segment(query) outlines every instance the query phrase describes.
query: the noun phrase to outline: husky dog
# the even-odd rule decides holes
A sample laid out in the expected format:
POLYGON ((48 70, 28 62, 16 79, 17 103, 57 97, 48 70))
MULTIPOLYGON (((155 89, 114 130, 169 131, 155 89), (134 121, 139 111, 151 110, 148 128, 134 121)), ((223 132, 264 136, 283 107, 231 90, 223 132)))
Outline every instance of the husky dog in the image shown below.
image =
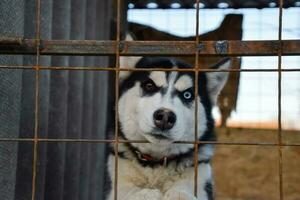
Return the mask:
MULTIPOLYGON (((198 83, 198 96, 194 95, 195 83, 195 72, 136 71, 134 72, 120 72, 120 96, 118 104, 119 120, 119 135, 121 140, 146 140, 150 143, 120 143, 118 147, 118 178, 117 189, 113 184, 106 200, 112 200, 115 188, 118 194, 118 200, 213 200, 213 185, 210 161, 213 154, 213 146, 209 144, 199 144, 198 163, 194 162, 194 144, 188 143, 173 143, 177 141, 195 141, 195 101, 198 101, 198 136, 200 141, 214 141, 214 121, 212 115, 212 108, 216 103, 217 97, 227 80, 228 72, 215 72, 199 73, 198 83), (194 169, 196 163, 198 166, 197 198, 194 194, 194 169)), ((150 68, 154 67, 173 68, 191 68, 192 66, 173 58, 121 57, 120 63, 121 67, 150 68)), ((115 156, 113 149, 108 158, 108 169, 112 183, 114 183, 115 172, 114 168, 115 156)), ((226 59, 214 67, 218 69, 228 69, 230 65, 230 59, 226 59)))

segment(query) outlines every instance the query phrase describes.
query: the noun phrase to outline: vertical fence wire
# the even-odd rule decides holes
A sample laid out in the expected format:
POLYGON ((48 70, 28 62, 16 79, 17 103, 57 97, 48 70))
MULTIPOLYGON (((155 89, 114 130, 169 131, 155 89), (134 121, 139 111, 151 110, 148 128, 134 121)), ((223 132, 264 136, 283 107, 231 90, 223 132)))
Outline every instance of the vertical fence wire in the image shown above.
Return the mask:
POLYGON ((36 36, 36 52, 37 50, 36 56, 35 77, 35 99, 34 106, 35 104, 34 110, 35 114, 34 115, 35 119, 34 120, 34 147, 33 151, 32 180, 32 191, 31 200, 35 200, 36 190, 36 185, 37 169, 38 141, 38 137, 39 117, 39 86, 40 74, 39 70, 40 60, 40 38, 41 38, 40 34, 40 30, 41 0, 36 0, 35 4, 36 8, 36 22, 35 26, 36 36))
POLYGON ((118 122, 118 118, 119 118, 118 114, 118 110, 119 90, 119 70, 120 64, 119 62, 120 58, 120 54, 119 50, 120 44, 121 18, 121 0, 116 0, 117 6, 116 26, 116 46, 117 44, 116 53, 115 51, 116 55, 115 63, 116 61, 115 80, 115 143, 114 147, 115 155, 115 166, 114 164, 115 169, 114 174, 115 172, 114 181, 114 200, 118 200, 118 166, 119 168, 118 161, 118 145, 119 141, 118 122))
POLYGON ((281 116, 282 108, 281 102, 282 94, 282 45, 282 20, 283 4, 283 0, 279 0, 279 20, 278 39, 279 43, 278 54, 278 146, 277 144, 278 150, 278 161, 279 169, 278 173, 279 177, 279 190, 280 200, 283 200, 283 165, 282 161, 283 157, 282 152, 282 114, 281 116))
MULTIPOLYGON (((194 125, 195 131, 194 158, 194 194, 197 198, 198 192, 198 152, 198 126, 198 89, 199 63, 199 57, 198 48, 195 53, 195 67, 194 65, 195 71, 195 85, 195 92, 194 90, 195 96, 195 112, 194 110, 195 118, 194 125)), ((196 34, 195 41, 197 47, 199 43, 199 8, 200 0, 196 0, 196 34)))

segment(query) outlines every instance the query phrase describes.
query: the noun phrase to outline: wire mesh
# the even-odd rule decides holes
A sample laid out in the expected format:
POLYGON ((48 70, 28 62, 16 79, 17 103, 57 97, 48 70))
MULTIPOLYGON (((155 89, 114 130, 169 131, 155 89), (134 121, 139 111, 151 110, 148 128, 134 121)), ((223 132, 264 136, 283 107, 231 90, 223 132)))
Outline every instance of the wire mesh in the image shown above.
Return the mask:
MULTIPOLYGON (((15 51, 20 46, 25 45, 26 41, 20 38, 14 39, 8 38, 0 40, 1 44, 12 45, 15 47, 4 51, 13 54, 36 54, 36 66, 0 66, 0 69, 28 69, 35 70, 35 119, 34 138, 0 138, 0 141, 7 142, 11 141, 34 142, 32 170, 32 200, 35 200, 36 186, 38 146, 40 142, 68 142, 73 143, 77 142, 84 143, 114 143, 115 158, 114 199, 117 200, 118 196, 118 143, 149 143, 149 141, 139 140, 123 140, 119 139, 118 127, 119 113, 118 109, 119 91, 119 71, 176 71, 180 72, 187 71, 195 72, 195 96, 198 96, 198 73, 201 72, 257 72, 278 72, 278 139, 276 143, 268 142, 220 142, 216 141, 212 142, 202 141, 198 141, 198 124, 195 123, 195 141, 177 141, 174 143, 183 144, 194 144, 195 149, 194 156, 194 193, 197 197, 198 177, 198 162, 198 144, 204 144, 227 145, 239 145, 250 146, 254 145, 261 146, 273 146, 278 148, 278 159, 279 173, 278 171, 280 200, 284 200, 283 191, 283 162, 282 147, 287 146, 300 146, 300 143, 282 142, 282 118, 281 114, 282 78, 282 72, 291 72, 300 71, 298 68, 290 69, 282 69, 282 55, 300 55, 300 40, 288 41, 282 41, 282 22, 283 0, 279 0, 279 18, 278 41, 263 41, 259 42, 251 41, 246 42, 242 41, 229 41, 229 50, 221 55, 228 56, 245 55, 245 56, 258 55, 262 56, 269 55, 278 55, 278 69, 229 69, 225 70, 203 69, 199 66, 199 57, 209 55, 220 55, 214 48, 216 42, 203 42, 199 40, 199 8, 200 0, 196 0, 196 40, 188 42, 177 41, 170 45, 170 43, 152 42, 148 41, 130 42, 121 41, 121 0, 116 0, 117 9, 116 24, 116 41, 107 41, 108 44, 98 43, 102 48, 97 49, 92 52, 83 48, 75 53, 70 52, 68 48, 50 48, 45 48, 48 43, 42 41, 40 36, 41 4, 41 0, 36 0, 36 38, 31 41, 27 40, 27 45, 33 48, 26 51, 15 51), (59 139, 39 138, 38 128, 39 120, 39 82, 41 70, 76 70, 99 71, 115 71, 115 136, 113 140, 85 139, 71 139, 65 138, 59 139), (195 55, 195 66, 191 69, 167 69, 158 67, 156 68, 144 69, 120 68, 120 55, 161 55, 179 55, 188 43, 188 47, 184 52, 188 55, 195 55), (110 55, 112 54, 116 56, 114 67, 91 67, 87 66, 83 67, 72 67, 52 66, 50 67, 40 66, 40 54, 56 55, 54 54, 66 55, 110 55), (160 47, 163 51, 159 53, 153 48, 146 48, 145 44, 160 47), (170 50, 170 47, 179 47, 174 50, 170 50), (111 47, 105 51, 103 47, 111 47), (144 50, 141 54, 140 50, 144 50)), ((195 100, 195 122, 198 122, 198 104, 195 100)), ((64 41, 64 46, 68 47, 73 41, 64 41)), ((93 45, 98 42, 85 41, 87 45, 93 45)))
POLYGON ((282 55, 282 20, 283 0, 279 0, 279 23, 278 38, 280 46, 280 48, 278 50, 278 97, 278 153, 279 155, 278 156, 279 174, 279 190, 280 200, 284 199, 283 198, 283 182, 282 173, 283 169, 282 158, 282 126, 281 109, 281 105, 282 81, 282 55))
MULTIPOLYGON (((198 93, 198 84, 199 74, 197 70, 199 68, 199 54, 197 50, 195 53, 195 75, 194 86, 195 84, 194 93, 196 98, 195 103, 195 112, 194 110, 195 118, 194 124, 195 134, 195 141, 194 150, 195 148, 194 155, 194 194, 197 198, 198 194, 198 163, 198 155, 199 151, 197 142, 198 140, 198 120, 202 120, 200 119, 198 119, 198 99, 197 101, 198 93)), ((196 0, 196 42, 195 40, 196 45, 199 44, 199 5, 200 1, 198 0, 196 0)))
POLYGON ((36 53, 36 57, 35 78, 35 116, 34 137, 33 164, 32 169, 33 167, 32 184, 32 200, 35 200, 36 192, 36 183, 37 171, 38 141, 38 134, 39 114, 39 83, 40 75, 39 71, 40 59, 40 48, 39 50, 40 44, 40 30, 41 6, 41 2, 40 0, 36 0, 36 40, 37 46, 36 53))
POLYGON ((117 0, 117 11, 116 34, 117 47, 116 50, 116 61, 115 80, 115 144, 114 148, 115 158, 115 163, 114 168, 115 166, 114 179, 114 200, 118 200, 118 173, 119 169, 118 160, 118 155, 119 133, 119 129, 118 125, 119 117, 118 103, 119 97, 119 78, 120 58, 120 53, 119 49, 120 45, 121 25, 121 1, 117 0))

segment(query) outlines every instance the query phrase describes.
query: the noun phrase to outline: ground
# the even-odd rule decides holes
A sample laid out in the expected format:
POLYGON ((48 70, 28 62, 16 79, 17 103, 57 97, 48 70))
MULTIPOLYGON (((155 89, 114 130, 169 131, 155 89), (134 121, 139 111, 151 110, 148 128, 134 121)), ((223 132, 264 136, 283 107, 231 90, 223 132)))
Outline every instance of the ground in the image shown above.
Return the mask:
MULTIPOLYGON (((247 146, 217 145, 216 149, 216 153, 213 160, 213 167, 215 183, 216 200, 280 200, 279 191, 279 163, 278 159, 279 153, 277 146, 259 146, 255 145, 247 146)), ((300 200, 300 146, 286 146, 282 148, 283 156, 283 190, 284 200, 300 200)), ((253 129, 249 130, 239 129, 218 129, 218 141, 229 142, 247 142, 276 143, 278 134, 276 130, 257 130, 253 129)), ((283 141, 291 143, 300 143, 300 132, 293 131, 283 132, 283 141)))

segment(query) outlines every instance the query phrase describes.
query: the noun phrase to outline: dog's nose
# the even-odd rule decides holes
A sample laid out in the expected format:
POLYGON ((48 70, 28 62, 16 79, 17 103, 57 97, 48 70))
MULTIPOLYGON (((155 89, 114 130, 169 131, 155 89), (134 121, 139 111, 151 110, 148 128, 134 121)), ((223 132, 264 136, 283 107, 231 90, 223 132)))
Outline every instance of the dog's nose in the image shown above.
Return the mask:
POLYGON ((155 126, 162 130, 167 130, 171 129, 174 125, 176 121, 176 117, 175 113, 170 110, 166 109, 160 109, 156 111, 155 111, 153 115, 154 121, 155 126))

